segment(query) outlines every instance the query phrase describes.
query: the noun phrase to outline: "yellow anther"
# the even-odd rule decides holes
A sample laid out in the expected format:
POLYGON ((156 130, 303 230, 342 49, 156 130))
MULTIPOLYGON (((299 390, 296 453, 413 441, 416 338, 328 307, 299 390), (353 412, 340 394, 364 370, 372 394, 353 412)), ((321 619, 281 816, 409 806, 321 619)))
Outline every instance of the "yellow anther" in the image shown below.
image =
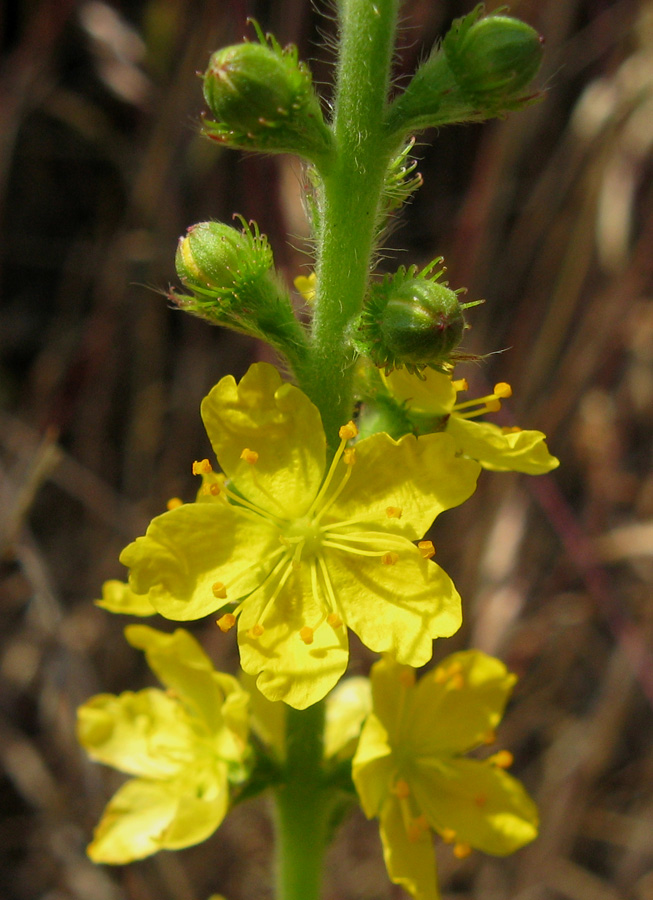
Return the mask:
POLYGON ((192 467, 192 474, 195 475, 209 474, 213 471, 212 466, 209 460, 206 458, 200 461, 194 461, 192 467))
POLYGON ((458 859, 465 859, 471 854, 472 850, 471 846, 469 844, 462 842, 455 844, 453 850, 454 856, 458 859))
POLYGON ((467 380, 464 378, 456 380, 452 380, 452 385, 457 392, 466 391, 469 387, 467 380))
POLYGON ((399 778, 395 783, 392 789, 392 793, 400 799, 405 799, 409 797, 411 793, 409 784, 406 780, 399 778))
POLYGON ((441 836, 443 841, 448 844, 451 844, 455 842, 457 835, 453 829, 449 828, 444 828, 441 832, 441 836))
POLYGON ((327 617, 327 622, 332 628, 336 629, 342 627, 343 623, 342 619, 335 613, 330 613, 327 617))
POLYGON ((183 501, 177 497, 173 497, 167 501, 166 508, 170 511, 179 507, 183 505, 183 501))
POLYGON ((409 824, 407 830, 407 835, 409 842, 416 843, 429 828, 426 818, 422 814, 420 816, 412 820, 409 824))
POLYGON ((495 766, 499 768, 506 769, 512 765, 514 761, 514 755, 509 751, 504 749, 489 757, 488 761, 495 766))
POLYGON ((431 540, 425 541, 419 541, 417 545, 423 558, 428 559, 432 558, 435 554, 435 548, 431 540))
POLYGON ((523 430, 518 426, 506 426, 501 428, 502 434, 512 434, 519 433, 523 430))
POLYGON ((343 456, 343 460, 346 465, 351 466, 355 464, 356 460, 356 452, 355 448, 348 448, 344 450, 343 456))
POLYGON ((508 398, 512 396, 512 389, 509 384, 504 382, 499 382, 494 387, 494 394, 499 397, 504 398, 508 398))
POLYGON ((484 734, 482 739, 484 744, 489 745, 495 743, 496 739, 496 733, 494 730, 490 730, 484 734))
POLYGON ((299 633, 300 639, 307 645, 313 644, 314 639, 314 630, 308 626, 304 626, 299 633))
POLYGON ((501 408, 501 403, 499 399, 491 399, 487 401, 485 411, 490 412, 498 412, 501 408))
POLYGON ((258 460, 259 456, 258 452, 255 451, 248 448, 244 448, 240 455, 240 459, 245 461, 251 465, 255 464, 258 460))
POLYGON ((221 582, 215 582, 212 586, 212 592, 214 596, 218 599, 227 599, 227 592, 225 584, 221 582))
POLYGON ((416 678, 415 677, 415 671, 411 668, 406 667, 401 669, 398 677, 400 682, 404 688, 410 688, 414 686, 416 678))
POLYGON ((398 507, 393 507, 391 506, 386 508, 386 516, 389 518, 395 518, 400 519, 402 516, 402 509, 398 507))
POLYGON ((347 424, 340 427, 339 432, 339 436, 341 440, 347 440, 355 438, 358 434, 358 430, 354 422, 350 420, 347 424))
POLYGON ((260 624, 256 624, 249 630, 248 635, 253 638, 257 638, 261 636, 265 631, 264 627, 260 624))
POLYGON ((237 620, 235 615, 231 613, 226 613, 218 619, 216 623, 222 632, 225 633, 227 632, 235 626, 237 620))
POLYGON ((219 484, 217 483, 213 483, 209 485, 209 491, 210 495, 214 496, 218 496, 221 492, 221 488, 219 484))
POLYGON ((449 681, 452 689, 457 690, 462 690, 465 686, 465 680, 462 674, 458 673, 454 673, 450 676, 449 681))
POLYGON ((480 808, 482 808, 486 805, 488 800, 487 796, 483 794, 478 794, 480 795, 475 796, 474 801, 476 805, 480 808))
POLYGON ((383 564, 388 565, 395 565, 399 558, 399 554, 394 551, 388 551, 383 554, 381 558, 383 564))

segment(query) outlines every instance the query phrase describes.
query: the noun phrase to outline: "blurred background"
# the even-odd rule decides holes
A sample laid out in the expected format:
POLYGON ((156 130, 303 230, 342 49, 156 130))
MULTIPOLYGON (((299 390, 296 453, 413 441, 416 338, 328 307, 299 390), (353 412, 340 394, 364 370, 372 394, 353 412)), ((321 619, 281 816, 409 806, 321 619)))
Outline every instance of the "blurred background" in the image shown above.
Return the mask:
MULTIPOLYGON (((202 102, 199 78, 214 48, 241 40, 253 15, 283 43, 297 42, 328 103, 333 55, 319 43, 334 27, 331 7, 306 0, 13 0, 0 15, 3 50, 0 72, 0 830, 0 897, 4 900, 205 900, 214 892, 233 900, 271 897, 271 824, 265 799, 240 806, 213 838, 198 847, 114 869, 88 863, 83 849, 120 776, 86 760, 74 739, 75 708, 93 693, 141 688, 152 678, 122 636, 125 621, 93 607, 104 579, 124 576, 117 554, 173 496, 194 497, 191 462, 211 453, 198 413, 201 397, 226 372, 241 376, 252 361, 270 357, 263 347, 173 310, 162 294, 175 282, 174 250, 185 227, 208 218, 254 217, 272 242, 278 267, 288 280, 308 271, 298 162, 291 158, 257 158, 217 148, 197 135, 202 102)), ((511 382, 515 394, 497 420, 543 430, 563 465, 549 477, 484 473, 473 500, 439 519, 433 532, 440 560, 465 598, 466 626, 454 639, 436 645, 435 657, 471 645, 501 656, 521 678, 499 738, 515 755, 514 770, 541 804, 542 830, 538 842, 505 861, 474 854, 461 863, 444 846, 438 849, 444 898, 454 900, 653 900, 653 427, 653 3, 648 0, 512 0, 511 9, 546 37, 542 103, 502 121, 427 134, 416 149, 425 183, 388 241, 386 269, 445 256, 450 284, 488 302, 470 312, 469 350, 494 356, 456 369, 478 394, 499 379, 511 382)), ((377 828, 358 813, 345 828, 329 857, 326 900, 401 900, 382 866, 377 828)), ((400 84, 453 18, 471 10, 471 0, 405 0, 397 75, 400 84)), ((236 671, 235 645, 209 622, 194 626, 220 668, 236 671)), ((372 655, 355 645, 351 670, 367 673, 372 655)))

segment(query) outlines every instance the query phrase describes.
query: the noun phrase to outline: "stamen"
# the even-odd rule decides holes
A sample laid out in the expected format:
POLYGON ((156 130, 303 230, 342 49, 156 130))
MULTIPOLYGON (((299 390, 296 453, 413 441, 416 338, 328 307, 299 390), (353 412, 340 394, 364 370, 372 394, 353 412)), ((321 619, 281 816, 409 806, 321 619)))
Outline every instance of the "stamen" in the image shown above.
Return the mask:
POLYGON ((518 426, 505 426, 501 428, 502 434, 510 434, 519 433, 523 430, 518 426))
MULTIPOLYGON (((350 547, 335 541, 325 539, 322 542, 322 546, 330 547, 334 549, 338 549, 355 555, 382 558, 388 555, 388 551, 382 550, 373 551, 371 550, 362 550, 356 547, 350 547)), ((393 564, 391 561, 386 564, 393 564)), ((383 561, 386 562, 385 558, 383 561)))
POLYGON ((469 386, 467 380, 464 378, 456 380, 452 380, 452 385, 456 391, 456 392, 460 392, 468 390, 469 386))
POLYGON ((408 667, 400 670, 399 676, 399 680, 403 687, 407 689, 412 688, 415 684, 416 678, 414 669, 408 667))
POLYGON ((388 565, 395 565, 399 558, 399 554, 393 551, 388 551, 383 554, 381 558, 383 564, 388 565))
POLYGON ((218 599, 227 599, 227 592, 225 584, 221 582, 215 582, 212 586, 212 592, 214 596, 218 599))
POLYGON ((503 769, 509 768, 514 763, 514 755, 509 751, 504 749, 489 757, 488 762, 497 767, 503 769))
POLYGON ((358 532, 354 532, 343 534, 333 529, 339 529, 343 523, 333 523, 324 527, 323 539, 335 540, 366 544, 373 544, 378 545, 381 541, 386 545, 398 547, 398 549, 405 550, 407 547, 414 548, 414 544, 407 539, 400 535, 358 532))
POLYGON ((396 795, 399 799, 404 799, 410 796, 411 793, 409 785, 405 779, 399 778, 395 783, 392 789, 392 793, 396 795))
POLYGON ((175 509, 183 505, 183 501, 177 497, 173 497, 168 500, 166 506, 168 511, 175 509))
POLYGON ((487 796, 483 794, 478 794, 474 799, 475 804, 480 808, 484 808, 488 800, 487 796))
POLYGON ((457 835, 454 829, 449 828, 445 828, 439 833, 443 841, 448 844, 451 844, 455 842, 457 835))
POLYGON ((402 509, 398 507, 393 507, 391 506, 386 508, 386 516, 389 518, 393 518, 400 519, 402 516, 402 509))
POLYGON ((240 454, 240 459, 245 461, 251 465, 255 464, 259 458, 259 453, 246 447, 240 454))
POLYGON ((339 432, 339 436, 341 440, 347 440, 355 438, 358 434, 358 430, 356 426, 351 419, 347 424, 340 427, 339 432))
POLYGON ((425 816, 422 814, 411 821, 407 830, 407 837, 410 842, 415 843, 420 840, 423 834, 429 830, 429 826, 425 816))
MULTIPOLYGON (((324 515, 330 508, 343 491, 351 475, 353 463, 347 465, 347 469, 340 483, 327 502, 323 505, 318 514, 314 517, 313 522, 314 526, 318 524, 324 515)), ((349 450, 344 450, 345 458, 349 450)), ((355 452, 353 449, 351 452, 355 452)))
POLYGON ((431 559, 435 554, 435 548, 432 541, 427 540, 418 542, 417 546, 423 558, 427 559, 431 559))
POLYGON ((265 629, 261 624, 256 624, 249 630, 248 635, 252 638, 258 638, 264 633, 265 629))
POLYGON ((232 613, 226 613, 218 619, 217 619, 216 623, 222 632, 225 633, 234 627, 237 621, 236 616, 232 613))
POLYGON ((194 461, 192 465, 192 475, 210 474, 213 470, 212 466, 209 460, 206 458, 200 461, 194 461))
POLYGON ((330 613, 327 617, 326 622, 334 629, 342 627, 343 623, 342 619, 335 613, 330 613))
POLYGON ((496 732, 493 730, 489 730, 482 738, 484 744, 490 745, 496 742, 496 732))
MULTIPOLYGON (((333 615, 334 613, 342 623, 345 619, 342 617, 338 602, 335 594, 326 563, 322 554, 317 555, 317 562, 319 566, 328 600, 333 615)), ((334 625, 333 627, 338 627, 334 625)))
POLYGON ((458 859, 462 859, 466 858, 471 854, 472 850, 471 846, 467 843, 461 842, 455 844, 453 850, 453 855, 458 859))
POLYGON ((348 448, 344 450, 343 457, 344 464, 348 466, 353 466, 356 461, 356 448, 348 448))
POLYGON ((307 645, 313 644, 314 639, 314 630, 308 626, 304 626, 299 633, 300 639, 307 645))
POLYGON ((509 383, 501 382, 494 385, 494 393, 497 397, 504 398, 508 398, 512 396, 512 389, 509 383))

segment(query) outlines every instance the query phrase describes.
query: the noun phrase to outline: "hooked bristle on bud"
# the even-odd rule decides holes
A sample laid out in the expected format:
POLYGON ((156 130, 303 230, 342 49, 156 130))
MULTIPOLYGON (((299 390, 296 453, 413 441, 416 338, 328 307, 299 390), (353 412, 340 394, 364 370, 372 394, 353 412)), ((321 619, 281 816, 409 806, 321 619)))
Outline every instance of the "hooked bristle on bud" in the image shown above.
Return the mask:
POLYGON ((386 276, 382 282, 373 285, 354 338, 355 347, 370 358, 376 366, 388 371, 403 366, 413 373, 428 367, 441 371, 449 371, 452 361, 462 356, 456 352, 466 328, 463 310, 473 304, 460 304, 458 297, 459 291, 454 291, 438 279, 444 272, 443 268, 431 275, 433 268, 443 262, 441 258, 434 261, 419 273, 414 265, 407 270, 402 266, 394 276, 386 276))
POLYGON ((260 43, 241 43, 224 48, 212 54, 203 82, 205 100, 216 121, 204 120, 204 135, 218 142, 233 147, 259 151, 296 153, 318 164, 326 162, 332 153, 332 136, 323 119, 319 101, 313 90, 310 71, 307 65, 299 61, 296 46, 282 48, 270 34, 266 38, 254 22, 260 43))

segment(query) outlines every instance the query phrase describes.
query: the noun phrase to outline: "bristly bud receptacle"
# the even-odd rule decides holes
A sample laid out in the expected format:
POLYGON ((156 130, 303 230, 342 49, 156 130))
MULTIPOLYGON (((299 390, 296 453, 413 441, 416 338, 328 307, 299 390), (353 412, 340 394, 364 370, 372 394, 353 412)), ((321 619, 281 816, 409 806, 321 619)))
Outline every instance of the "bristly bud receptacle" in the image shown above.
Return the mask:
POLYGON ((261 235, 255 223, 248 224, 241 218, 242 231, 220 222, 210 221, 191 226, 179 240, 176 255, 176 267, 179 278, 190 293, 184 295, 171 290, 169 297, 180 308, 204 319, 265 340, 288 357, 291 362, 296 361, 305 349, 306 339, 303 329, 295 317, 288 295, 276 278, 273 267, 273 254, 265 235, 261 235))
POLYGON ((433 126, 456 122, 477 121, 498 116, 532 103, 539 95, 528 88, 540 68, 543 54, 543 43, 539 34, 530 26, 518 19, 497 13, 484 16, 484 4, 479 4, 470 14, 455 21, 441 43, 417 71, 403 93, 399 95, 389 110, 388 127, 404 134, 433 126))
POLYGON ((388 371, 402 366, 414 373, 428 367, 447 372, 454 359, 469 358, 457 350, 467 327, 463 313, 464 309, 477 303, 461 304, 458 298, 459 291, 455 291, 439 280, 445 269, 432 273, 433 269, 442 262, 441 258, 434 261, 419 273, 415 265, 406 270, 403 266, 393 275, 386 275, 383 281, 373 284, 353 337, 353 343, 359 353, 368 357, 377 366, 388 371))
POLYGON ((320 168, 326 167, 333 152, 333 140, 331 132, 323 119, 319 100, 313 90, 310 70, 306 64, 298 60, 297 48, 293 46, 282 48, 272 36, 265 37, 257 27, 259 43, 248 42, 223 48, 212 55, 203 80, 204 98, 216 121, 204 120, 203 131, 206 136, 227 146, 270 153, 286 152, 296 154, 310 160, 320 168))

